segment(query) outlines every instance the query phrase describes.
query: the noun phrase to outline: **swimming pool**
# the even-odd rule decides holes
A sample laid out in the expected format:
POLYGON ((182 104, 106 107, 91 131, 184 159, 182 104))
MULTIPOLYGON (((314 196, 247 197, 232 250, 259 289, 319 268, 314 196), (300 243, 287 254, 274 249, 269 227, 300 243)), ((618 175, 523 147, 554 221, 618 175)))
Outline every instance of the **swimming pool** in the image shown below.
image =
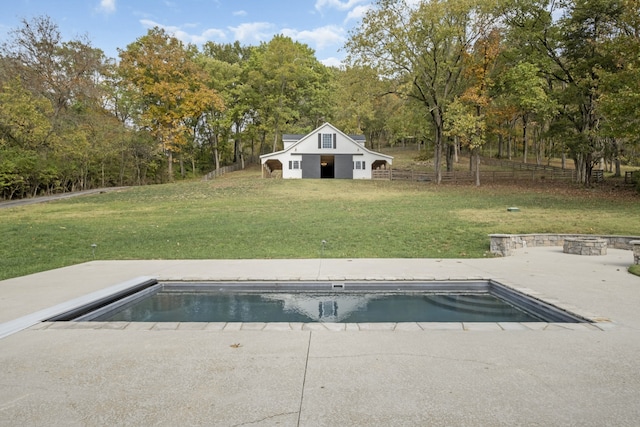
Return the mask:
POLYGON ((580 323, 588 320, 491 280, 471 281, 410 282, 167 282, 159 283, 153 280, 113 297, 81 307, 48 320, 65 321, 190 322, 319 322, 328 323, 423 322, 549 322, 580 323))

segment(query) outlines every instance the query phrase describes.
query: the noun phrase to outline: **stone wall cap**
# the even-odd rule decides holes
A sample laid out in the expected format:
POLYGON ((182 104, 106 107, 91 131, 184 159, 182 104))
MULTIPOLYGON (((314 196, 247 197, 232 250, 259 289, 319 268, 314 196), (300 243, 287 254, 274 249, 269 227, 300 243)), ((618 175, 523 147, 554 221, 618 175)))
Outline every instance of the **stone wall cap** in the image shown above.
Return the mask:
POLYGON ((582 237, 566 237, 565 240, 570 241, 578 241, 582 242, 597 241, 606 241, 607 239, 600 237, 594 236, 592 237, 586 236, 582 237))

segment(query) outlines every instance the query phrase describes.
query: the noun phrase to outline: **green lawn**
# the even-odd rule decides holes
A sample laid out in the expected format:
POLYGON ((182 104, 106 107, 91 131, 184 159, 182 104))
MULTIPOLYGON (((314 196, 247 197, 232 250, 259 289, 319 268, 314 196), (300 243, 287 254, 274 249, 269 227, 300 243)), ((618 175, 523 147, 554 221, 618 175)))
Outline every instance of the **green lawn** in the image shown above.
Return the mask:
POLYGON ((144 187, 1 210, 0 280, 91 260, 95 259, 197 259, 296 258, 423 257, 432 258, 489 256, 489 233, 534 233, 553 232, 640 235, 640 197, 630 196, 616 198, 601 190, 504 187, 439 186, 411 183, 381 181, 261 179, 256 168, 230 174, 208 182, 195 181, 144 187), (509 206, 518 206, 521 212, 506 212, 509 206))

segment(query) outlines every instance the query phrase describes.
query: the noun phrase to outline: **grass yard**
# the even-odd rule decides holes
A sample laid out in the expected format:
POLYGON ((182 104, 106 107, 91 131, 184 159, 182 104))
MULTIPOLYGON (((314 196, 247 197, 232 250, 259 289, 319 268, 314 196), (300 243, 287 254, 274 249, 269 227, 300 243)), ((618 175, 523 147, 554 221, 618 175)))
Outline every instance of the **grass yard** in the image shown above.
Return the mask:
POLYGON ((97 259, 157 259, 330 258, 444 258, 489 256, 489 233, 537 233, 550 232, 640 235, 640 197, 632 195, 615 196, 601 190, 509 187, 438 186, 415 183, 379 181, 260 179, 259 168, 229 174, 209 182, 194 181, 163 185, 130 188, 126 190, 1 210, 0 280, 86 261, 97 259), (519 206, 520 212, 506 212, 509 206, 519 206))

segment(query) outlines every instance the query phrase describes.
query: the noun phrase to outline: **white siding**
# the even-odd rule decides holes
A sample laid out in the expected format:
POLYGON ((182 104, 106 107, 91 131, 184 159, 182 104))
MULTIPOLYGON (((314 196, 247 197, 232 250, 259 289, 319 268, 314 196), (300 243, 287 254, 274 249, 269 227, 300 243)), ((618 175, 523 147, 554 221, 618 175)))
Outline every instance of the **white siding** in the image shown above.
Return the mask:
POLYGON ((298 179, 302 178, 302 167, 301 163, 302 157, 299 155, 292 155, 289 153, 285 153, 279 157, 281 161, 283 166, 282 173, 283 178, 298 179), (299 161, 299 169, 289 169, 289 163, 294 161, 299 161))
POLYGON ((353 174, 353 179, 371 179, 371 170, 372 165, 378 158, 377 156, 368 152, 364 152, 363 155, 353 155, 353 161, 355 162, 359 161, 365 163, 365 169, 354 169, 353 174))

